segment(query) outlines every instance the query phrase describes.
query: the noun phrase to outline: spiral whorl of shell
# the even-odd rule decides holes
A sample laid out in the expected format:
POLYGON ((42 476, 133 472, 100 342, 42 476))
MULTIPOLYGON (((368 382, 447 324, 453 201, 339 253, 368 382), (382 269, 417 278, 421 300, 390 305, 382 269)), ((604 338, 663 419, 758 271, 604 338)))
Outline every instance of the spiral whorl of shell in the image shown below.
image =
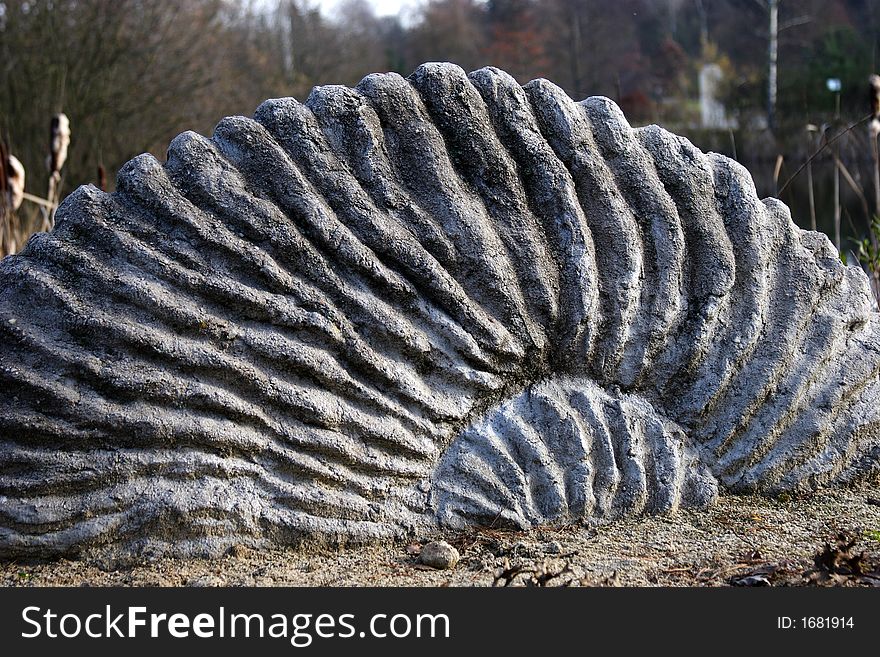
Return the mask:
POLYGON ((210 140, 188 132, 172 141, 165 165, 144 154, 122 168, 114 194, 81 187, 59 209, 55 231, 33 237, 23 252, 0 263, 0 554, 217 554, 232 544, 292 543, 311 538, 360 541, 471 523, 535 526, 710 503, 718 490, 775 492, 841 482, 876 468, 880 455, 880 325, 863 271, 844 266, 824 235, 798 230, 781 202, 759 199, 745 169, 654 126, 632 130, 614 103, 599 97, 577 103, 544 79, 522 86, 491 67, 467 75, 453 65, 427 64, 410 76, 370 75, 355 88, 317 87, 304 105, 291 99, 267 100, 253 118, 223 119, 210 140))

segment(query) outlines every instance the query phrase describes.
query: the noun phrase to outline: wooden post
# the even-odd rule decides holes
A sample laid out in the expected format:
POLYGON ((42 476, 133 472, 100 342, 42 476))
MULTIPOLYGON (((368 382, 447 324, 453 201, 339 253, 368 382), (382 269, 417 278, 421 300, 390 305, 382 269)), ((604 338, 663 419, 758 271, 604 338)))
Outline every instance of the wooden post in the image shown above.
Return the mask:
POLYGON ((816 232, 817 228, 815 205, 814 188, 811 162, 815 144, 814 134, 817 130, 816 125, 810 124, 806 127, 809 143, 807 165, 808 196, 810 213, 811 230, 816 232))
POLYGON ((840 169, 837 164, 839 161, 839 146, 837 141, 834 142, 834 156, 835 162, 833 184, 834 210, 834 243, 837 250, 841 252, 841 217, 840 194, 840 169))

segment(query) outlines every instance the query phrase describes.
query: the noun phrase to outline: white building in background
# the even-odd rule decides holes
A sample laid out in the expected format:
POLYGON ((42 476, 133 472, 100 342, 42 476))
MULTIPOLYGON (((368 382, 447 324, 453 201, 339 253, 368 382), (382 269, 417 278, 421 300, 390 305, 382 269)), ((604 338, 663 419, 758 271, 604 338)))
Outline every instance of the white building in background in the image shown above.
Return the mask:
POLYGON ((722 68, 717 64, 704 64, 700 70, 699 79, 701 122, 702 128, 717 129, 730 129, 738 127, 735 119, 728 118, 725 107, 718 98, 719 90, 723 77, 722 68))

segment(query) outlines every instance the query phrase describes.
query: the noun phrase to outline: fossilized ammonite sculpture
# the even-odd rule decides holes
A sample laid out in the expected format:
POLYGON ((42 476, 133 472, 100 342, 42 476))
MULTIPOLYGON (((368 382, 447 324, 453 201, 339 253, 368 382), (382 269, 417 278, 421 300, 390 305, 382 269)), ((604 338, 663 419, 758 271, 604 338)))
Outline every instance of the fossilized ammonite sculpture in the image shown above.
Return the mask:
POLYGON ((60 207, 55 231, 33 237, 22 253, 0 264, 0 552, 4 555, 93 554, 217 554, 233 544, 288 544, 311 538, 340 541, 402 536, 472 523, 521 527, 587 521, 710 503, 719 490, 773 492, 841 483, 877 468, 880 457, 880 325, 863 271, 843 265, 825 236, 797 229, 781 202, 759 199, 745 169, 654 126, 633 130, 613 103, 601 97, 576 103, 546 80, 521 85, 496 68, 467 74, 453 65, 427 64, 407 79, 394 74, 368 76, 355 88, 318 86, 303 105, 289 98, 264 102, 253 118, 223 119, 210 139, 188 132, 172 141, 165 165, 144 154, 122 168, 114 194, 83 186, 60 207))

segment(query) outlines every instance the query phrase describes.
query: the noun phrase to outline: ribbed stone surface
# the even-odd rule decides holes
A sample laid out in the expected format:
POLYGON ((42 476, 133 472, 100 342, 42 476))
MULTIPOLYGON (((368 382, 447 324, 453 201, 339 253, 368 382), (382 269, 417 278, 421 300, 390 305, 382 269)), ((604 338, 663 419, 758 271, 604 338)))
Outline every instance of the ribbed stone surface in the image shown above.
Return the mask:
POLYGON ((757 199, 751 179, 741 166, 653 126, 632 130, 614 103, 599 97, 576 103, 546 80, 521 86, 496 68, 467 74, 451 65, 429 64, 406 79, 394 74, 368 76, 355 88, 317 87, 304 105, 291 99, 267 100, 252 119, 225 118, 210 139, 186 132, 172 142, 165 165, 144 154, 121 169, 115 194, 80 187, 59 209, 55 231, 35 236, 21 254, 0 262, 0 555, 107 554, 218 554, 233 544, 363 541, 474 523, 519 526, 585 521, 710 503, 718 490, 774 492, 838 483, 877 469, 880 458, 880 323, 862 270, 844 267, 825 236, 797 229, 781 202, 757 199))

